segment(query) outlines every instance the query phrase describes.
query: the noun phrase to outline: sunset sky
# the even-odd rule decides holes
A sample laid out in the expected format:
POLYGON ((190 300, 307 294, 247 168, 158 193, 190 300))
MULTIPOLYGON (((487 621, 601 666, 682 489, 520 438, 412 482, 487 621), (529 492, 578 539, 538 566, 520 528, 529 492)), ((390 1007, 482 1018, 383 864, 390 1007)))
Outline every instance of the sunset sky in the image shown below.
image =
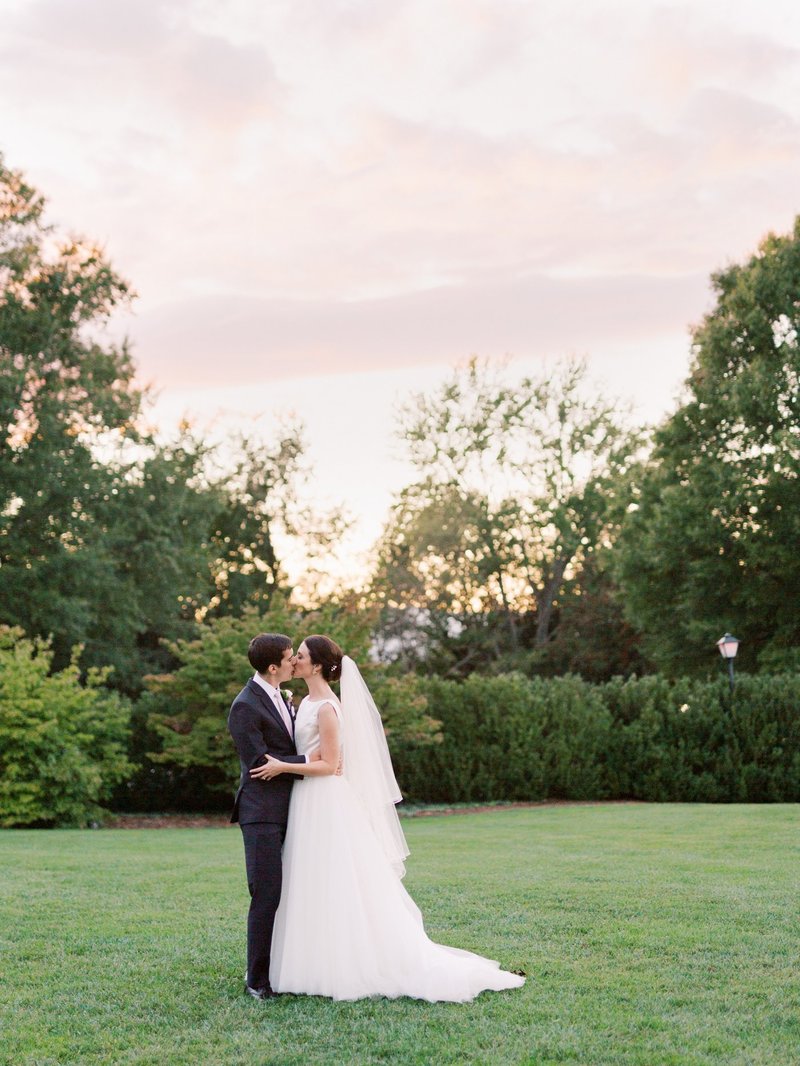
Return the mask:
POLYGON ((0 0, 0 152, 48 197, 50 221, 99 241, 139 294, 132 311, 112 324, 130 337, 142 379, 159 392, 154 416, 167 431, 185 414, 219 438, 236 424, 270 438, 292 411, 305 420, 319 504, 346 501, 360 522, 342 550, 338 571, 353 577, 407 471, 391 432, 396 399, 432 386, 468 355, 513 356, 512 374, 583 353, 602 388, 633 401, 641 419, 655 419, 672 408, 689 361, 688 327, 709 307, 709 273, 750 253, 768 230, 787 231, 800 209, 800 5, 781 0, 671 4, 639 0, 171 0, 0 0))

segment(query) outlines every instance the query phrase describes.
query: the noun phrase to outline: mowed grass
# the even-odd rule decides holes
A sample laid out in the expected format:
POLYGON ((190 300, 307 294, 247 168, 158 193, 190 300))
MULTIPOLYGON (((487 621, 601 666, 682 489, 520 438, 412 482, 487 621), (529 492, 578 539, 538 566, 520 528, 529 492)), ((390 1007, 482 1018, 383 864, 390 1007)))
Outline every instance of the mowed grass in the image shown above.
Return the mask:
POLYGON ((7 831, 0 834, 0 1057, 12 1064, 202 1064, 333 1063, 663 1064, 795 1064, 800 1062, 799 892, 800 813, 797 806, 597 805, 416 818, 403 823, 412 849, 406 883, 424 912, 432 938, 480 952, 530 975, 523 990, 484 994, 468 1005, 376 1000, 345 1003, 289 995, 264 1004, 242 994, 246 890, 238 829, 7 831))

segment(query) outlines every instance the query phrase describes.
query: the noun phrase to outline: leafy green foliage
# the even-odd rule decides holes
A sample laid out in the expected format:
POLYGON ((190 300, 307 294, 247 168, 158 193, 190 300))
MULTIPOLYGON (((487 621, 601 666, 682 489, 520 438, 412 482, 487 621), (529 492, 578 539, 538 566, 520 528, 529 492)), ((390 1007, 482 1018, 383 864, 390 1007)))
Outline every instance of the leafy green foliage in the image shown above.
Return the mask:
MULTIPOLYGON (((96 248, 83 241, 63 240, 43 222, 44 199, 0 161, 0 428, 0 623, 20 626, 30 635, 50 639, 56 668, 69 664, 73 646, 82 645, 81 666, 113 666, 112 685, 137 696, 145 673, 163 672, 175 665, 165 642, 191 638, 198 616, 240 614, 248 603, 263 611, 286 580, 272 541, 276 525, 295 528, 294 494, 303 448, 300 426, 292 425, 272 447, 245 438, 234 443, 226 464, 184 424, 168 443, 144 433, 141 416, 145 398, 134 384, 134 364, 127 346, 105 343, 102 328, 111 313, 130 299, 130 289, 96 248)), ((316 532, 324 534, 329 516, 323 516, 316 532)))
POLYGON ((658 675, 626 682, 619 679, 603 687, 603 697, 613 716, 616 728, 607 763, 608 784, 611 794, 664 801, 721 802, 763 802, 797 801, 800 797, 800 703, 794 676, 741 675, 732 699, 726 683, 681 679, 673 683, 658 675))
POLYGON ((78 241, 57 241, 42 221, 43 199, 0 160, 0 424, 3 428, 0 452, 0 621, 22 625, 29 634, 53 635, 57 663, 67 663, 72 646, 85 638, 96 604, 92 602, 100 587, 108 598, 102 512, 114 493, 113 477, 97 459, 93 445, 136 438, 133 428, 142 396, 132 385, 133 365, 126 347, 103 346, 87 337, 86 327, 101 325, 114 308, 129 297, 128 285, 116 275, 98 250, 78 241))
POLYGON ((547 676, 556 676, 571 673, 595 683, 601 683, 615 676, 631 676, 646 673, 650 665, 643 654, 639 635, 625 617, 623 605, 610 562, 613 549, 604 548, 593 552, 572 582, 565 588, 556 613, 556 623, 549 643, 543 648, 534 649, 527 672, 547 676))
POLYGON ((104 687, 107 671, 90 670, 82 683, 77 665, 77 650, 69 667, 51 674, 52 650, 43 642, 26 638, 20 629, 0 627, 0 826, 84 825, 100 814, 100 803, 109 798, 115 785, 126 778, 133 768, 125 755, 130 727, 130 707, 121 697, 104 687))
POLYGON ((100 328, 113 310, 130 297, 130 292, 99 251, 84 242, 62 241, 42 222, 44 200, 0 162, 0 425, 6 427, 0 450, 0 621, 22 626, 28 634, 51 638, 56 667, 66 665, 76 644, 83 645, 82 665, 113 665, 115 685, 135 691, 154 643, 151 634, 178 636, 181 622, 192 621, 189 604, 208 599, 208 529, 213 505, 209 493, 188 487, 198 480, 203 460, 203 449, 186 434, 172 446, 159 447, 136 430, 143 398, 133 384, 134 366, 128 348, 99 343, 100 328))
MULTIPOLYGON (((305 635, 317 632, 328 634, 364 667, 364 673, 383 715, 388 735, 418 746, 435 741, 439 724, 427 714, 428 702, 419 679, 387 676, 385 670, 366 664, 374 616, 351 601, 329 602, 317 611, 303 612, 276 596, 267 615, 248 607, 240 617, 211 618, 199 628, 197 638, 170 644, 170 651, 179 665, 174 672, 146 677, 146 690, 135 710, 137 758, 141 758, 142 770, 117 797, 117 803, 128 809, 162 807, 194 810, 227 803, 238 779, 239 767, 226 725, 228 708, 251 673, 246 654, 250 639, 258 632, 282 632, 293 637, 297 648, 305 635)), ((286 687, 294 690, 297 704, 306 691, 302 682, 289 682, 286 687)))
POLYGON ((767 237, 750 260, 714 275, 717 304, 694 332, 694 359, 685 402, 657 433, 655 451, 643 474, 635 504, 625 522, 616 552, 618 575, 628 616, 644 634, 646 650, 659 668, 670 673, 709 672, 715 641, 727 630, 742 638, 741 654, 745 668, 789 666, 800 643, 800 557, 796 549, 800 535, 800 349, 798 339, 800 296, 800 217, 791 235, 767 237))
POLYGON ((417 642, 416 657, 424 660, 435 646, 437 668, 463 674, 533 647, 544 649, 551 638, 559 606, 572 582, 618 522, 627 498, 626 476, 642 439, 625 426, 618 404, 605 399, 587 382, 585 364, 572 362, 554 374, 508 384, 492 365, 473 359, 432 396, 417 395, 402 413, 400 432, 420 477, 400 494, 380 544, 373 593, 382 608, 382 636, 387 647, 401 643, 400 657, 413 661, 402 634, 414 622, 429 639, 417 642))
POLYGON ((431 707, 425 679, 413 673, 399 675, 390 673, 380 667, 363 666, 362 672, 368 683, 384 724, 384 730, 390 745, 401 744, 418 750, 442 742, 441 722, 430 714, 431 707))
POLYGON ((522 677, 480 678, 474 675, 462 682, 430 679, 428 685, 429 704, 442 724, 443 742, 427 751, 396 743, 391 744, 393 761, 399 784, 406 799, 433 802, 461 802, 494 797, 506 799, 540 799, 546 794, 543 769, 539 753, 541 737, 540 723, 527 713, 530 692, 528 683, 522 677))
MULTIPOLYGON (((292 530, 297 512, 296 483, 300 475, 304 448, 301 425, 295 424, 287 428, 271 447, 243 437, 237 439, 232 469, 224 471, 215 483, 217 508, 214 514, 210 537, 213 595, 207 605, 206 617, 239 615, 247 608, 263 612, 270 610, 273 593, 284 587, 286 581, 274 543, 275 529, 292 530)), ((321 526, 325 528, 327 519, 321 516, 321 526)))
POLYGON ((676 802, 794 802, 800 799, 800 695, 793 675, 741 676, 731 700, 726 681, 670 680, 656 676, 615 680, 596 686, 575 677, 531 680, 516 674, 487 679, 473 675, 464 682, 430 680, 427 690, 430 713, 441 719, 443 739, 436 747, 420 750, 398 742, 392 746, 400 787, 411 801, 454 802, 513 800, 629 798, 676 802))

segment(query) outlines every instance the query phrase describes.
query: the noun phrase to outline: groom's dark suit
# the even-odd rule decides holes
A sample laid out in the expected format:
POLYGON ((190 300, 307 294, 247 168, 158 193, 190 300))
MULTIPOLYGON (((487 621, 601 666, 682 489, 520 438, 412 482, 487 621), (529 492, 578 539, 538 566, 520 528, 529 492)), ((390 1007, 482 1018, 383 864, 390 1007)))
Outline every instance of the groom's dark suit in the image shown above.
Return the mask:
POLYGON ((280 713, 270 697, 252 678, 233 701, 228 718, 228 728, 240 757, 241 773, 240 785, 235 800, 231 822, 239 822, 243 834, 247 875, 251 901, 248 917, 247 985, 257 989, 269 988, 270 951, 275 914, 280 900, 282 876, 281 850, 286 830, 291 792, 296 775, 282 774, 270 781, 250 778, 249 770, 264 764, 266 752, 286 762, 305 763, 305 757, 297 755, 293 736, 288 732, 280 713))

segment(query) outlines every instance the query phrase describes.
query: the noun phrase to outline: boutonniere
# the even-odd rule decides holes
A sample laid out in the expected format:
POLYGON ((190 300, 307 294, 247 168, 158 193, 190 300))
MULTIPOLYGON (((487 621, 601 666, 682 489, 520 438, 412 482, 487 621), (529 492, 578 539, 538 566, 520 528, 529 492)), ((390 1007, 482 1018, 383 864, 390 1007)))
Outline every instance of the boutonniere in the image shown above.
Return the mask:
POLYGON ((286 689, 281 691, 282 695, 289 708, 293 708, 293 694, 291 690, 286 689))

